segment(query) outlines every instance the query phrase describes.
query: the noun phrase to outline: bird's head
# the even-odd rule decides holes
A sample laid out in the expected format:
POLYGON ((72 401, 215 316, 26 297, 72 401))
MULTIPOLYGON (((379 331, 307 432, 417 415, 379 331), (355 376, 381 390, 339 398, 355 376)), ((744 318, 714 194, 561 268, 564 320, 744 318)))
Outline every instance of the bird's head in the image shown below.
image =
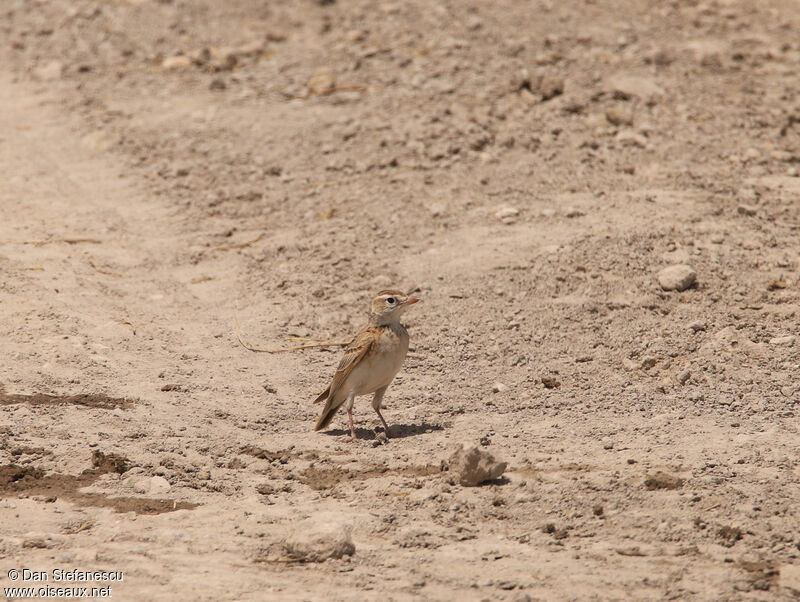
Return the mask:
POLYGON ((408 295, 398 290, 382 290, 374 298, 371 304, 371 317, 379 323, 385 323, 397 321, 405 310, 411 305, 418 302, 420 299, 413 295, 408 295))

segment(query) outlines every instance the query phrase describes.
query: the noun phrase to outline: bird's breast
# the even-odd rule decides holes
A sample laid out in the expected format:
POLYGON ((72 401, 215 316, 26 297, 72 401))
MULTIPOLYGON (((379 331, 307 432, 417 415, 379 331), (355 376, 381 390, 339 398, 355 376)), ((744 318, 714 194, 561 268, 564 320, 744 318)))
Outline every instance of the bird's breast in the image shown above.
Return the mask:
POLYGON ((372 393, 376 390, 388 385, 400 369, 408 350, 409 342, 408 334, 399 324, 400 328, 385 327, 362 362, 354 371, 354 383, 357 395, 372 393))

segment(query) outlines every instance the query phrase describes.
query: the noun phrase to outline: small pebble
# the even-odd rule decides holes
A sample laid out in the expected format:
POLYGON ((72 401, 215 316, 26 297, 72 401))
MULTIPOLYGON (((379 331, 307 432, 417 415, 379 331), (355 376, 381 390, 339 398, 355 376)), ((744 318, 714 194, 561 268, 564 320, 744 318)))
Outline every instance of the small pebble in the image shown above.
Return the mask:
POLYGON ((692 332, 704 331, 707 329, 707 325, 705 321, 701 320, 695 320, 688 325, 688 327, 692 332))
POLYGON ((760 152, 756 149, 751 147, 745 152, 745 159, 753 161, 758 160, 761 156, 760 152))
POLYGON ((662 289, 666 291, 684 291, 693 285, 696 281, 696 272, 692 267, 684 264, 679 264, 664 268, 658 274, 658 281, 662 289))
POLYGON ((633 131, 620 131, 616 137, 617 141, 624 145, 633 146, 644 148, 647 146, 647 140, 644 136, 633 131))
POLYGON ((642 359, 640 366, 643 370, 648 370, 652 368, 656 365, 657 361, 655 357, 649 356, 642 359))
POLYGON ((174 56, 164 59, 161 65, 163 69, 168 70, 173 70, 184 69, 190 67, 192 63, 190 58, 182 55, 177 55, 179 56, 174 56))
POLYGON ((510 206, 505 206, 495 211, 494 215, 504 223, 508 225, 513 224, 516 220, 519 215, 519 211, 517 208, 510 206))
POLYGON ((769 340, 771 345, 780 345, 790 347, 794 345, 796 337, 793 335, 787 335, 785 336, 775 337, 769 340))

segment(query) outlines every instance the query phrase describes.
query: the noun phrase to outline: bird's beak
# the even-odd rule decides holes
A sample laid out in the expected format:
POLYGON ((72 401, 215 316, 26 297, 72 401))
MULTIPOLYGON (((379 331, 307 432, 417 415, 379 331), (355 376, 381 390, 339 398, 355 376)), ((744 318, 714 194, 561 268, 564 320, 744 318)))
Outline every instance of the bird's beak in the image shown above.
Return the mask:
POLYGON ((416 296, 409 296, 403 304, 404 305, 410 305, 416 303, 420 301, 420 298, 416 296))

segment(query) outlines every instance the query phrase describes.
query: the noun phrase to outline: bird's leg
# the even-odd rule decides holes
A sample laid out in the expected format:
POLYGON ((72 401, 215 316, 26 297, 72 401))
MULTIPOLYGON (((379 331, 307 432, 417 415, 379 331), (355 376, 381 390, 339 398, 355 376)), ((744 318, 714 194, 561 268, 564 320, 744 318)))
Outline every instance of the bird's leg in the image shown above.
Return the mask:
POLYGON ((391 438, 391 433, 389 428, 379 409, 375 409, 380 419, 384 426, 387 438, 391 438))
POLYGON ((372 401, 372 405, 380 419, 383 424, 387 438, 391 437, 390 430, 384 418, 381 413, 380 409, 384 393, 389 386, 376 390, 372 401))
POLYGON ((352 411, 355 395, 351 394, 346 401, 347 405, 346 409, 348 414, 351 437, 345 441, 348 442, 352 442, 356 440, 356 435, 354 426, 353 415, 352 411))
POLYGON ((347 413, 348 411, 349 425, 350 425, 351 437, 346 442, 352 442, 356 440, 356 433, 355 433, 353 417, 352 409, 348 407, 347 413))

